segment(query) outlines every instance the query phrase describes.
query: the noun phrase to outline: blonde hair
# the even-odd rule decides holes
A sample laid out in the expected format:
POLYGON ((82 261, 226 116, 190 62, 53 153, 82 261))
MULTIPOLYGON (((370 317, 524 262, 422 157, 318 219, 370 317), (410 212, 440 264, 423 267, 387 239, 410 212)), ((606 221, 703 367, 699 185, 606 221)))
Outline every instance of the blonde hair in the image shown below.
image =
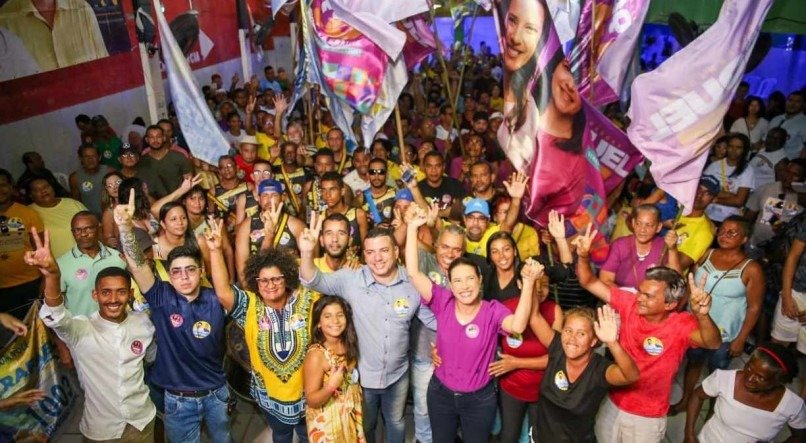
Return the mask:
POLYGON ((596 312, 592 308, 586 307, 576 307, 564 312, 564 316, 563 325, 572 317, 576 316, 584 319, 589 321, 592 329, 593 329, 593 325, 596 320, 596 312))

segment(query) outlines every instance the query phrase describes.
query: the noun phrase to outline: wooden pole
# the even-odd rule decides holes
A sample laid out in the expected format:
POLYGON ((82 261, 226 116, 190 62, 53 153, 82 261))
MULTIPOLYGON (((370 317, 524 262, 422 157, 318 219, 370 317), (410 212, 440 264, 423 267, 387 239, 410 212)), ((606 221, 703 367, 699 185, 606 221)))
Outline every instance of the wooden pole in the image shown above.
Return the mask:
POLYGON ((401 156, 405 161, 405 148, 404 135, 403 133, 401 116, 398 103, 397 105, 396 103, 394 111, 395 115, 396 129, 398 138, 398 142, 401 154, 401 156))

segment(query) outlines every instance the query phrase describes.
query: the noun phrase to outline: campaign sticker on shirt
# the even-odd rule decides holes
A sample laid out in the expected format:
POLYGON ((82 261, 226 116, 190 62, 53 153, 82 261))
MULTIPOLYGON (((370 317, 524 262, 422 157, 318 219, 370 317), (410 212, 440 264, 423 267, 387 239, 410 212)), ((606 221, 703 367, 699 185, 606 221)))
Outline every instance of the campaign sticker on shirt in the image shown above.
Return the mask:
POLYGON ((512 348, 519 348, 523 343, 523 338, 521 334, 517 333, 514 333, 507 335, 506 340, 507 345, 512 348))
POLYGON ((270 330, 271 326, 271 321, 270 319, 266 314, 259 319, 258 324, 259 330, 263 331, 267 331, 270 330))
POLYGON ((383 208, 382 213, 384 218, 388 218, 391 217, 392 209, 392 207, 390 206, 386 206, 388 207, 383 208))
POLYGON ((81 187, 84 192, 88 192, 92 190, 93 188, 93 183, 90 181, 84 181, 81 185, 81 187))
POLYGON ((286 245, 290 242, 291 238, 288 232, 283 232, 280 238, 279 243, 281 245, 286 245))
POLYGON ((297 313, 292 315, 289 319, 290 326, 293 331, 297 331, 304 328, 306 325, 306 320, 302 315, 297 313))
POLYGON ((442 286, 446 286, 447 281, 446 280, 442 275, 435 271, 433 271, 428 273, 428 278, 435 284, 442 286))
POLYGON ((75 271, 75 278, 82 281, 87 279, 89 275, 88 271, 87 270, 82 268, 75 271))
POLYGON ((393 310, 398 317, 402 317, 406 315, 410 312, 411 308, 409 302, 406 298, 401 297, 396 299, 393 304, 393 310))
POLYGON ((150 309, 150 305, 146 302, 135 299, 132 302, 132 309, 137 312, 144 312, 150 309))
POLYGON ((353 368, 351 372, 351 374, 350 378, 351 384, 357 384, 359 381, 359 372, 357 368, 353 368))
POLYGON ((169 318, 173 327, 176 328, 180 327, 182 325, 184 321, 183 317, 179 314, 174 313, 176 314, 171 314, 169 318))
POLYGON ((656 356, 660 355, 663 351, 663 344, 661 340, 655 337, 650 336, 646 338, 643 342, 643 348, 649 355, 656 356))
POLYGON ((211 327, 209 323, 205 321, 198 321, 193 324, 192 332, 194 336, 199 339, 202 339, 210 335, 211 331, 211 327))
POLYGON ((139 355, 143 353, 144 349, 143 343, 142 342, 138 340, 134 340, 131 344, 130 348, 132 352, 136 355, 139 355))
POLYGON ((472 324, 468 324, 465 328, 465 334, 468 338, 473 339, 475 339, 479 334, 479 328, 476 324, 470 323, 472 324))
POLYGON ((111 159, 112 157, 112 152, 107 150, 103 152, 103 157, 106 159, 111 159))
POLYGON ((301 194, 302 190, 302 186, 300 184, 296 183, 295 182, 292 186, 293 192, 296 194, 301 194))
POLYGON ((554 382, 558 389, 565 391, 569 389, 569 383, 566 375, 563 370, 558 370, 554 376, 554 382))

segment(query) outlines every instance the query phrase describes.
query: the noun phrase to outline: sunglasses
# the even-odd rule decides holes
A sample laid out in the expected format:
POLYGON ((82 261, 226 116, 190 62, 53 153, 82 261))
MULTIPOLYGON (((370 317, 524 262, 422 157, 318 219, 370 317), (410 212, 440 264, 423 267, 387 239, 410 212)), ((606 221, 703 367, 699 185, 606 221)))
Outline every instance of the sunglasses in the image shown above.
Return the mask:
POLYGON ((372 175, 385 175, 386 173, 386 169, 369 169, 369 174, 372 175))

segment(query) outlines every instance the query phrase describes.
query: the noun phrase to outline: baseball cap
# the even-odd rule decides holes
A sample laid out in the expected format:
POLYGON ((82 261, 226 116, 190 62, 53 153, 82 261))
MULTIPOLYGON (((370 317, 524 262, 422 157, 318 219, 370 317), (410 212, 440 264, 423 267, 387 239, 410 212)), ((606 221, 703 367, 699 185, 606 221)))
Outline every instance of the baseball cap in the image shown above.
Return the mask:
POLYGON ((470 200, 465 204, 464 215, 467 215, 478 212, 485 216, 485 217, 490 218, 489 205, 487 201, 483 199, 479 198, 474 198, 470 200))
POLYGON ((246 135, 248 136, 243 137, 240 142, 239 145, 247 144, 258 145, 259 145, 259 141, 258 143, 256 136, 246 135))
POLYGON ((490 115, 489 120, 499 119, 503 119, 504 115, 500 112, 496 111, 497 112, 494 112, 490 115))
POLYGON ((721 188, 720 183, 718 179, 712 175, 705 175, 700 178, 699 185, 705 187, 708 192, 714 196, 719 194, 721 188))
POLYGON ((260 182, 258 186, 259 195, 268 192, 276 193, 281 194, 283 191, 283 185, 278 181, 274 179, 267 179, 260 182))
POLYGON ((414 198, 412 193, 408 188, 404 188, 397 191, 395 195, 395 200, 404 200, 412 202, 414 201, 414 198))
POLYGON ((128 143, 124 143, 119 153, 122 156, 128 154, 134 154, 139 155, 139 151, 134 147, 128 143))

